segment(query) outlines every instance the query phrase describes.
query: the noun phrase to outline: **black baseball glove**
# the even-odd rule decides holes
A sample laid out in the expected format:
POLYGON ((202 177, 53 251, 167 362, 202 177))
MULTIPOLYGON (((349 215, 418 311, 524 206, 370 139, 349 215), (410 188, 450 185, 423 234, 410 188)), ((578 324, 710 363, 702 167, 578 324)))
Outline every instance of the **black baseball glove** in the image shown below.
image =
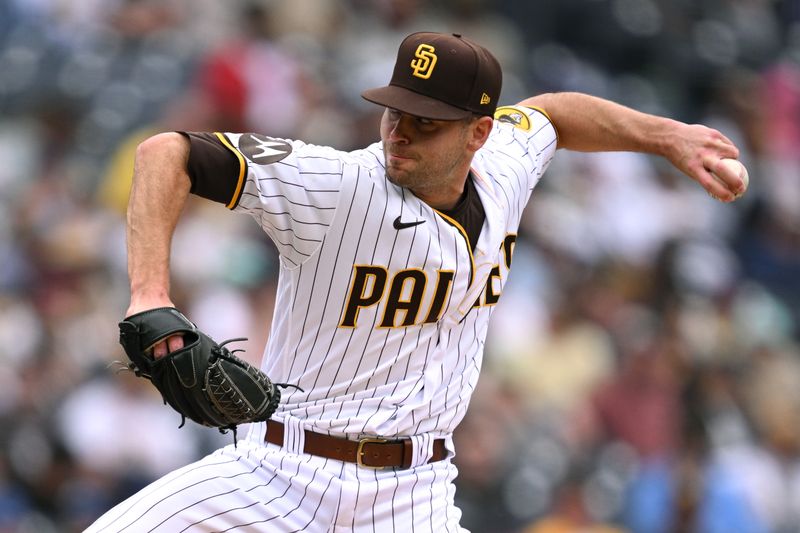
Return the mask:
POLYGON ((267 420, 274 412, 280 400, 280 391, 267 375, 247 362, 237 357, 224 346, 238 338, 218 344, 202 332, 175 308, 165 307, 145 311, 128 317, 119 323, 121 344, 130 360, 126 366, 138 376, 149 379, 160 392, 165 402, 175 409, 182 417, 181 428, 187 418, 206 426, 218 428, 223 432, 230 429, 235 431, 238 424, 267 420), (154 345, 175 334, 183 335, 184 347, 156 360, 152 353, 154 345))

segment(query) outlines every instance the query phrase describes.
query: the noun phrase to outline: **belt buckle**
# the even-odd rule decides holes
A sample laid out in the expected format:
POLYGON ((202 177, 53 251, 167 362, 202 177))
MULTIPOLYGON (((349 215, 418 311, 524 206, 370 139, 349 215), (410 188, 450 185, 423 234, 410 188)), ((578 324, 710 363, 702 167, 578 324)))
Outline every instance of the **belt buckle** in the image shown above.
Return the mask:
POLYGON ((372 437, 366 437, 359 440, 357 449, 356 458, 356 462, 358 466, 374 470, 382 470, 389 467, 380 465, 376 466, 368 465, 363 462, 364 451, 363 449, 365 444, 372 443, 384 443, 388 442, 388 439, 372 437))

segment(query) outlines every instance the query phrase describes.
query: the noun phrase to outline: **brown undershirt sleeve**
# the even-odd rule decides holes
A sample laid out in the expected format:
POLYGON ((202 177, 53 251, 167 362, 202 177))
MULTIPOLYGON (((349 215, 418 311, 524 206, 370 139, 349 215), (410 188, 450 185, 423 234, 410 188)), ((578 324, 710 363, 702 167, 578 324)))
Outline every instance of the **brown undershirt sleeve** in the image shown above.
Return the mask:
POLYGON ((191 193, 213 201, 225 204, 231 209, 238 202, 239 190, 242 179, 244 162, 213 133, 205 132, 178 132, 185 136, 190 142, 190 150, 187 169, 191 182, 191 193))

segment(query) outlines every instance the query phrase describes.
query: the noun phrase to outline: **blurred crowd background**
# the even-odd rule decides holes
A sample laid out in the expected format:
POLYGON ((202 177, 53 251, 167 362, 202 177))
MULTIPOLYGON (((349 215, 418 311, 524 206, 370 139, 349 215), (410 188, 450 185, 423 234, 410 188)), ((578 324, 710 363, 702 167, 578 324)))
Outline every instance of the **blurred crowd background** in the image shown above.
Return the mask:
MULTIPOLYGON (((230 441, 231 436, 181 422, 145 381, 115 369, 124 355, 117 343, 117 324, 128 304, 123 222, 135 145, 149 134, 165 130, 255 131, 353 150, 377 139, 378 109, 360 100, 360 90, 387 82, 401 37, 416 30, 457 31, 493 49, 505 68, 503 103, 510 104, 542 91, 576 90, 610 98, 642 110, 717 127, 737 144, 752 179, 747 195, 732 204, 719 204, 661 160, 631 153, 587 154, 559 152, 528 207, 515 252, 510 280, 496 311, 479 387, 456 438, 460 473, 456 498, 464 513, 462 525, 477 533, 643 532, 784 533, 800 531, 800 60, 800 0, 346 0, 3 0, 0 8, 0 532, 79 532, 105 509, 160 475, 230 441)), ((258 362, 271 318, 277 266, 275 250, 252 221, 203 200, 192 200, 175 236, 173 296, 178 306, 214 338, 248 337, 246 358, 258 362)))

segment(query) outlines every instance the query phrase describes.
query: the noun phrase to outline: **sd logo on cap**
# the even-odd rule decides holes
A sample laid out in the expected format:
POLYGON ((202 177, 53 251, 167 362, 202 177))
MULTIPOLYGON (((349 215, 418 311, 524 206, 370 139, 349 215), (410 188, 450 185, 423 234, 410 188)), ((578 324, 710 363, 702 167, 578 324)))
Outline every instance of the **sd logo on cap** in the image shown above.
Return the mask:
POLYGON ((448 34, 422 32, 409 35, 400 45, 391 80, 388 86, 366 90, 361 96, 371 102, 416 116, 439 120, 459 120, 472 114, 492 116, 496 108, 502 85, 502 72, 498 60, 485 48, 457 34, 448 34))

